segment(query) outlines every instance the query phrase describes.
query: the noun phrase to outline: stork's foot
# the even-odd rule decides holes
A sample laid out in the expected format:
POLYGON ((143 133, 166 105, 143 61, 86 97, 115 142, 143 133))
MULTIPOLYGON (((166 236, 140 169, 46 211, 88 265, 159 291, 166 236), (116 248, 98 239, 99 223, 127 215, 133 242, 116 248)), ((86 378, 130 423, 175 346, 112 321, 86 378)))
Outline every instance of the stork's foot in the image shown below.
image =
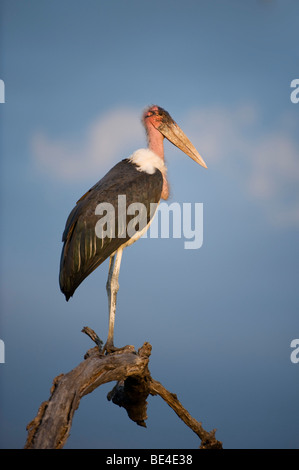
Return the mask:
POLYGON ((119 352, 121 351, 128 350, 128 352, 133 352, 135 349, 133 345, 127 345, 123 347, 117 348, 119 347, 115 347, 113 343, 109 343, 108 340, 101 351, 102 354, 106 354, 106 355, 119 352))

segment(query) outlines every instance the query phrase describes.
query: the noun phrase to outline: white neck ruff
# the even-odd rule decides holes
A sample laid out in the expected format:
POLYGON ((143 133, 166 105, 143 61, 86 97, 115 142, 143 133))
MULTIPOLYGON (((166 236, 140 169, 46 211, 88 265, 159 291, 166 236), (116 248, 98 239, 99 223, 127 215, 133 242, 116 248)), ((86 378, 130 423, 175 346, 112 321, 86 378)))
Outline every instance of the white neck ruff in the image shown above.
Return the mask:
POLYGON ((156 169, 160 170, 163 175, 166 175, 167 169, 165 164, 163 160, 159 156, 149 149, 138 149, 129 157, 129 161, 137 166, 139 171, 143 171, 149 174, 155 174, 156 169))

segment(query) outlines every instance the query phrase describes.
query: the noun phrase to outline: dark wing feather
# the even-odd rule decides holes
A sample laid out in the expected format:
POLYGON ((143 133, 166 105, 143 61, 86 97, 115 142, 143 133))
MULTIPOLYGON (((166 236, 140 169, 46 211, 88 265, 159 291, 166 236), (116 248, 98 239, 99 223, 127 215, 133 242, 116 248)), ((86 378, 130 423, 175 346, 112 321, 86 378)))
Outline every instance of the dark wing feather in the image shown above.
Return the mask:
MULTIPOLYGON (((126 195, 126 207, 135 202, 143 203, 146 207, 147 213, 147 224, 152 217, 150 204, 159 202, 161 195, 163 180, 162 173, 158 170, 151 175, 139 170, 128 160, 123 160, 114 167, 95 185, 81 197, 68 217, 62 239, 64 243, 61 256, 59 281, 61 290, 65 295, 67 300, 72 296, 76 289, 87 276, 122 245, 130 239, 125 230, 122 237, 118 237, 118 195, 126 195), (101 216, 95 214, 96 207, 103 202, 112 204, 115 210, 115 237, 97 238, 95 228, 101 216)), ((126 225, 133 216, 126 215, 126 225)))

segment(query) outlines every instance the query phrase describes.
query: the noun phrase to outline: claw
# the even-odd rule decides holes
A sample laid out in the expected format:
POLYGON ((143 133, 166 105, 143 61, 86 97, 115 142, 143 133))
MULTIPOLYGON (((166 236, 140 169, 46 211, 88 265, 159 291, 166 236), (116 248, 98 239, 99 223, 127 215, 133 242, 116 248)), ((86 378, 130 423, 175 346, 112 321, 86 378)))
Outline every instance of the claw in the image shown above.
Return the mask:
POLYGON ((127 349, 129 353, 135 351, 135 349, 133 345, 127 345, 123 347, 117 348, 119 347, 115 347, 113 343, 109 343, 107 342, 101 351, 101 352, 104 356, 106 353, 106 355, 123 351, 127 349))

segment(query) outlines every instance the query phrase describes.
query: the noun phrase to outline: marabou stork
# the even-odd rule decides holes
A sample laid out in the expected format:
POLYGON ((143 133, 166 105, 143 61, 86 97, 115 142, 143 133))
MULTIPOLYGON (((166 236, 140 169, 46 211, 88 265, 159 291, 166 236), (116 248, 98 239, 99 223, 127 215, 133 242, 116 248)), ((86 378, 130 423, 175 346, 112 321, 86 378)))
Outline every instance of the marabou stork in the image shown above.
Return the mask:
POLYGON ((149 148, 136 150, 130 157, 119 162, 97 183, 85 194, 80 198, 68 217, 62 239, 63 247, 61 256, 59 281, 61 290, 68 301, 82 281, 110 256, 108 280, 106 285, 108 297, 109 311, 109 324, 108 337, 103 352, 112 352, 116 350, 113 340, 116 304, 116 298, 119 287, 118 280, 123 249, 138 240, 148 228, 154 216, 151 205, 157 206, 161 198, 167 200, 169 192, 164 159, 163 141, 165 137, 172 143, 199 164, 207 168, 205 163, 193 145, 171 117, 168 112, 156 105, 147 108, 143 114, 142 121, 146 131, 149 148), (103 202, 108 203, 115 207, 115 231, 114 236, 97 237, 95 229, 96 225, 99 220, 96 210, 97 206, 103 202), (124 214, 130 205, 135 202, 144 204, 146 208, 146 221, 131 237, 126 231, 126 227, 121 228, 120 217, 124 216, 125 225, 132 219, 132 215, 124 214), (118 204, 118 195, 126 195, 126 206, 122 207, 120 215, 118 204))

